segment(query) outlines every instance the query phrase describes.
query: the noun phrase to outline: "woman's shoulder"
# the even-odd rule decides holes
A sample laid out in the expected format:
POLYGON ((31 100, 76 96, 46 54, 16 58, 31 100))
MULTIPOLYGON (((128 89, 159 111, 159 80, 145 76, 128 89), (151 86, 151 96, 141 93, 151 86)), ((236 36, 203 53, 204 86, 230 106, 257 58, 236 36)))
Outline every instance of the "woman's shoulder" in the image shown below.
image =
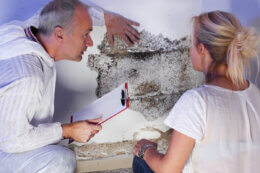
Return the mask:
POLYGON ((183 95, 187 97, 201 97, 207 93, 208 91, 207 87, 204 85, 203 85, 199 86, 200 87, 190 89, 184 92, 183 95))
POLYGON ((206 98, 208 94, 207 95, 207 90, 205 86, 203 84, 202 86, 195 88, 190 89, 184 92, 178 101, 178 103, 183 103, 187 104, 188 103, 192 103, 192 105, 200 104, 205 103, 205 98, 206 98))
POLYGON ((190 89, 183 93, 183 94, 180 99, 181 101, 182 99, 185 103, 188 100, 192 101, 194 105, 195 104, 206 104, 209 100, 213 100, 217 97, 221 97, 221 98, 225 96, 225 92, 222 91, 217 89, 213 86, 202 85, 198 87, 190 89))

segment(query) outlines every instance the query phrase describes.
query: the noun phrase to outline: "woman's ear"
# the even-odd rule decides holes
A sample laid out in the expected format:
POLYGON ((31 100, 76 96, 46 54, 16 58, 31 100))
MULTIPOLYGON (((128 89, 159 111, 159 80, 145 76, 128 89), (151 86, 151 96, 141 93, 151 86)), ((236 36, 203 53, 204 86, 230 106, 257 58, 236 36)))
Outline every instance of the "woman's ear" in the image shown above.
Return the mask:
POLYGON ((204 44, 200 43, 198 45, 198 53, 202 56, 206 55, 205 54, 205 48, 204 44))

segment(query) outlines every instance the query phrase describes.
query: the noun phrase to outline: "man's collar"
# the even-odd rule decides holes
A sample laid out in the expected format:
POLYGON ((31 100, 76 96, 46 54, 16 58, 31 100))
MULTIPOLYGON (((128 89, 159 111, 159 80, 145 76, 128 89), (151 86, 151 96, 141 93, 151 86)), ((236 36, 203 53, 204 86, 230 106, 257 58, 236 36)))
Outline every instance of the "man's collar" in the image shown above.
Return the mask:
POLYGON ((49 66, 53 66, 54 61, 49 55, 43 47, 39 41, 36 37, 37 32, 38 34, 38 29, 36 27, 32 26, 25 28, 24 31, 27 38, 31 41, 35 42, 39 44, 43 51, 38 51, 36 52, 40 52, 44 60, 47 62, 49 66), (49 58, 46 58, 47 57, 49 58))
POLYGON ((38 33, 38 29, 33 26, 31 26, 24 29, 26 35, 29 40, 36 42, 40 44, 40 43, 36 37, 35 35, 38 33))

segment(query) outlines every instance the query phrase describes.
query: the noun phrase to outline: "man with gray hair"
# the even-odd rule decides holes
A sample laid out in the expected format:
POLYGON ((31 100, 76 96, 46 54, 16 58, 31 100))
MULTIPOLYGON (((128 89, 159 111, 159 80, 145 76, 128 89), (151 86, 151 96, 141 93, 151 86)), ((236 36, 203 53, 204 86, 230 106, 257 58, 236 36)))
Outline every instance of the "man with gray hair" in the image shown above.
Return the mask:
POLYGON ((81 121, 70 124, 53 123, 52 121, 54 110, 54 93, 56 77, 55 61, 64 60, 80 61, 84 52, 88 47, 94 45, 90 36, 93 24, 106 24, 109 39, 111 44, 113 44, 113 34, 119 34, 130 46, 133 42, 138 40, 139 34, 131 25, 138 25, 138 24, 116 14, 105 11, 97 7, 91 7, 84 4, 77 0, 53 0, 43 8, 39 17, 33 18, 31 21, 34 26, 29 25, 29 23, 15 21, 0 26, 0 166, 0 172, 73 172, 76 167, 76 158, 75 153, 68 149, 54 144, 63 139, 71 138, 78 142, 84 143, 88 141, 97 133, 101 130, 101 126, 96 124, 102 119, 97 119, 85 121, 81 121))

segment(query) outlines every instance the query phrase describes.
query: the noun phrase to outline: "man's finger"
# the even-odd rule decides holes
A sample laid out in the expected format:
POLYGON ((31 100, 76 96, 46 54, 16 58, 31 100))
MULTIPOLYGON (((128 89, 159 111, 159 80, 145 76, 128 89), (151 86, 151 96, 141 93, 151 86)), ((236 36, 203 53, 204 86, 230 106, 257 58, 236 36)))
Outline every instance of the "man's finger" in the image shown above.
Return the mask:
POLYGON ((129 45, 127 46, 133 46, 133 42, 132 44, 125 34, 122 34, 120 35, 123 40, 129 45))
POLYGON ((97 123, 101 121, 102 119, 102 117, 99 117, 99 118, 87 120, 87 122, 92 123, 97 123))
POLYGON ((136 42, 140 40, 136 38, 135 35, 134 36, 131 32, 127 31, 126 30, 126 35, 132 40, 130 41, 136 42))
POLYGON ((107 33, 110 44, 113 48, 114 45, 114 38, 112 34, 111 33, 107 33))
POLYGON ((97 134, 99 131, 100 130, 95 130, 91 133, 93 134, 97 134))
POLYGON ((127 31, 128 31, 132 34, 138 39, 139 39, 140 35, 138 31, 134 28, 129 25, 128 24, 127 31))
POLYGON ((129 19, 127 19, 127 23, 130 25, 139 26, 141 25, 137 22, 133 21, 129 19))
POLYGON ((102 127, 101 125, 92 125, 91 129, 91 133, 93 133, 95 131, 99 131, 103 128, 102 127))

